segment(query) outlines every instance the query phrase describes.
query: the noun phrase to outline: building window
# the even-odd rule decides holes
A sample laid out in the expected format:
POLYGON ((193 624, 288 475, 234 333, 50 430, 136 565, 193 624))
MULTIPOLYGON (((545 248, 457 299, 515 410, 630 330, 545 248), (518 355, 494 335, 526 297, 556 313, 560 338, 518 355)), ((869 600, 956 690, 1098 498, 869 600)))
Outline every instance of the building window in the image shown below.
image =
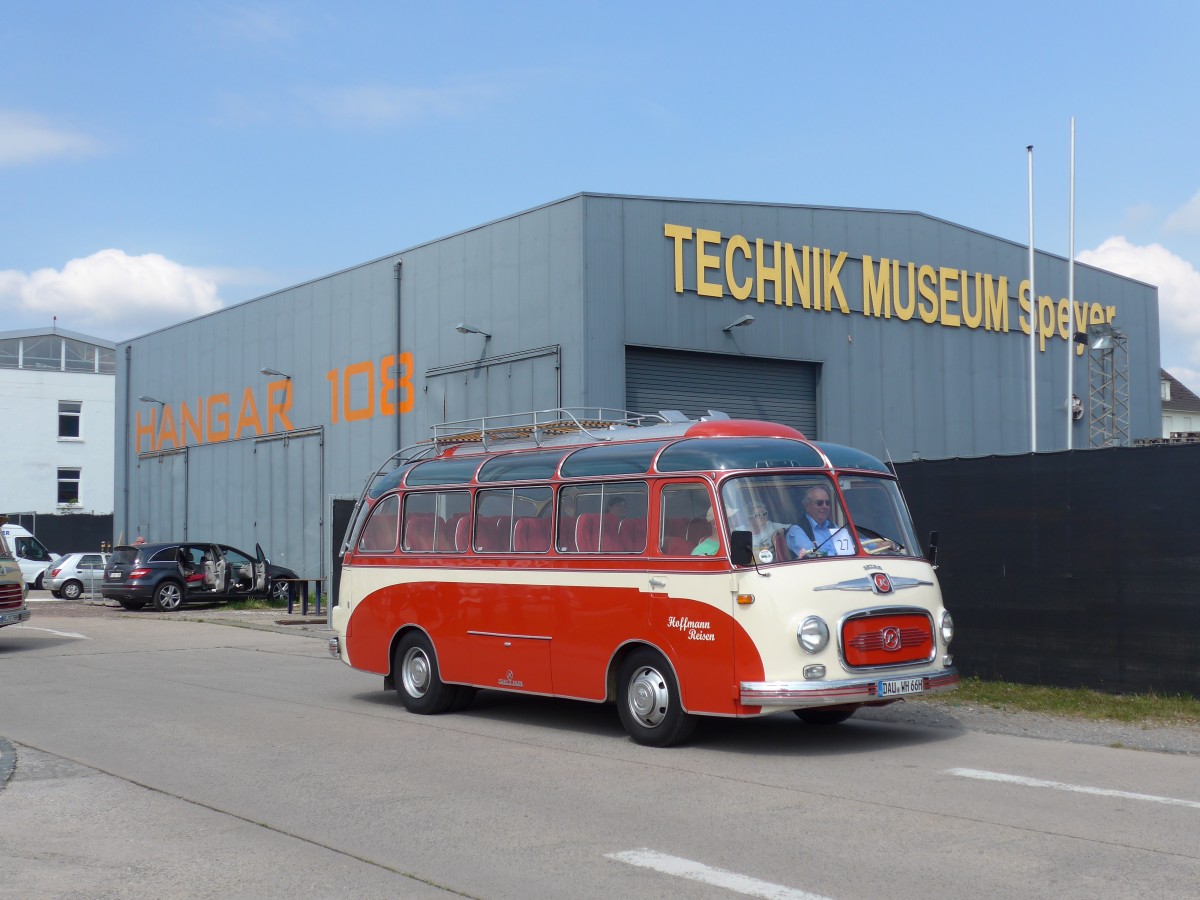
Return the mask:
POLYGON ((75 504, 79 503, 81 470, 77 468, 58 468, 58 484, 57 495, 59 504, 75 504))
POLYGON ((80 438, 81 401, 59 401, 59 414, 58 437, 63 438, 80 438))
POLYGON ((1161 399, 1164 401, 1171 401, 1170 381, 1163 379, 1160 382, 1160 389, 1161 399))

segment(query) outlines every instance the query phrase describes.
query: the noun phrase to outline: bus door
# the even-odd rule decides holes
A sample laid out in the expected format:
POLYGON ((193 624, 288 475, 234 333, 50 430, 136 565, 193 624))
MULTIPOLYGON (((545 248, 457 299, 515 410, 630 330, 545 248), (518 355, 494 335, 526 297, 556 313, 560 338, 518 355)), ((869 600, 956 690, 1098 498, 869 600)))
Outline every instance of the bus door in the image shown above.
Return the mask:
POLYGON ((545 694, 553 693, 551 658, 554 629, 554 593, 558 588, 535 576, 543 570, 538 565, 551 549, 553 516, 551 487, 484 488, 476 492, 472 548, 475 554, 486 557, 494 554, 496 568, 488 570, 487 582, 461 585, 462 601, 467 627, 471 679, 476 685, 545 694))
POLYGON ((688 708, 714 712, 726 711, 730 704, 729 686, 732 680, 739 631, 727 554, 727 538, 719 533, 720 518, 709 483, 698 479, 661 482, 657 487, 658 522, 652 522, 662 569, 655 575, 657 583, 650 595, 649 613, 652 639, 669 652, 678 675, 683 702, 688 708))

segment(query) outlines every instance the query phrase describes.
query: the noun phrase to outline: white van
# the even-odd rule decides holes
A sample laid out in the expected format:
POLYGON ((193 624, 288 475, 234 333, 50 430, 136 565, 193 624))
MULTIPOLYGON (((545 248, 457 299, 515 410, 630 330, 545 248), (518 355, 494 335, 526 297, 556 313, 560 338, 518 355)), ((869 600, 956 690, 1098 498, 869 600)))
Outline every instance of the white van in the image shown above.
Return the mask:
POLYGON ((19 565, 27 585, 29 589, 42 589, 43 575, 57 555, 50 551, 28 530, 18 524, 7 523, 0 525, 0 529, 19 565))

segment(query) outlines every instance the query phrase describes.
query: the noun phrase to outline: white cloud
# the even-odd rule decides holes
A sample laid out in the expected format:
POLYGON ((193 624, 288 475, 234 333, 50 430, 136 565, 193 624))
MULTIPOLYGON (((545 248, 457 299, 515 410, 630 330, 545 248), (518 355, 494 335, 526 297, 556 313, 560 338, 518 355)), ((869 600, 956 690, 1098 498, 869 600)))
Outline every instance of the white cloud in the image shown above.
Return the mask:
POLYGON ((1163 223, 1163 229, 1164 233, 1200 232, 1200 192, 1197 192, 1189 201, 1180 208, 1171 213, 1163 223))
POLYGON ((0 110, 0 166, 6 166, 37 163, 50 158, 80 156, 95 152, 99 149, 98 143, 91 137, 71 130, 53 125, 40 116, 9 110, 0 110))
POLYGON ((121 340, 222 308, 216 281, 204 271, 184 266, 155 253, 132 257, 120 250, 106 249, 81 259, 70 260, 61 270, 41 269, 28 274, 12 270, 0 270, 0 317, 21 319, 48 325, 54 315, 64 329, 121 340))
POLYGON ((1106 239, 1097 249, 1079 253, 1077 258, 1081 262, 1158 286, 1162 367, 1171 369, 1186 364, 1193 366, 1200 365, 1200 272, 1189 262, 1158 244, 1143 246, 1134 245, 1121 235, 1106 239))
POLYGON ((327 120, 369 125, 407 124, 417 120, 460 116, 482 107, 498 92, 492 86, 467 84, 442 88, 411 87, 388 85, 365 85, 337 88, 323 88, 300 91, 299 96, 320 117, 327 120))

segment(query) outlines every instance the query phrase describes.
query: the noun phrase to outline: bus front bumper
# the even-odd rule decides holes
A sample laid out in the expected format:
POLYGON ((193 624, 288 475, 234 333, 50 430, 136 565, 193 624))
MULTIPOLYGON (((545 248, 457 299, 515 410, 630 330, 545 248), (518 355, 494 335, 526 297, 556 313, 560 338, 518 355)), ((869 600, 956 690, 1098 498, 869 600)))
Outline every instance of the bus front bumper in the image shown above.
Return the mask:
POLYGON ((811 707, 889 702, 893 700, 951 691, 957 687, 960 679, 956 669, 948 668, 932 673, 921 673, 906 675, 876 675, 866 678, 832 681, 794 682, 740 682, 740 703, 745 706, 774 707, 793 709, 811 707))

